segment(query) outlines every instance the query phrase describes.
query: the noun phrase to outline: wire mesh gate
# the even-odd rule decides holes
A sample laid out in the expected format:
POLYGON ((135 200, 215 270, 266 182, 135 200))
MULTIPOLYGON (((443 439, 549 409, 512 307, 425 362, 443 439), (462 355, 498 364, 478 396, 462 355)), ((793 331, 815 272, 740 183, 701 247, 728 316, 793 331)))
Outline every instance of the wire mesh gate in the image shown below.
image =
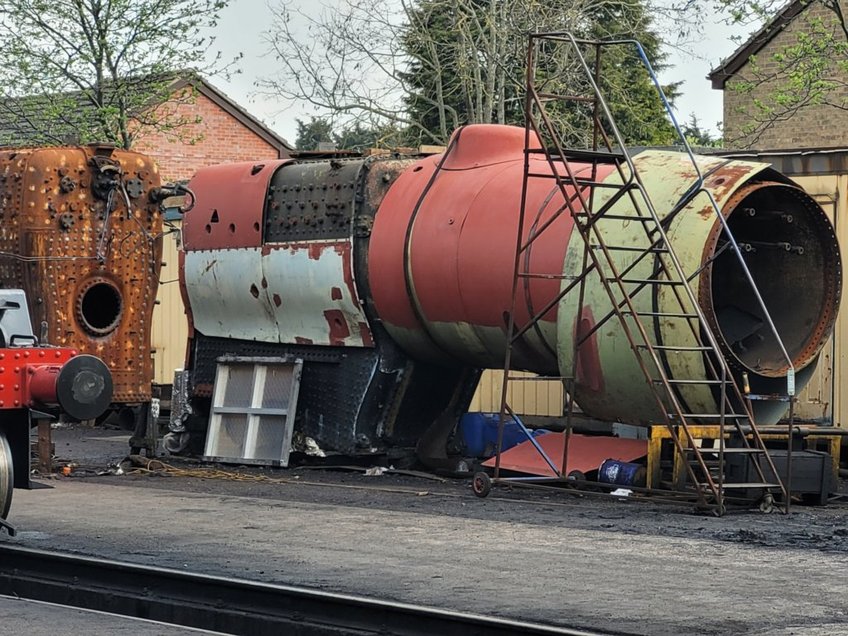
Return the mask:
MULTIPOLYGON (((642 46, 636 40, 596 41, 578 39, 568 33, 531 34, 528 45, 524 177, 516 241, 512 293, 494 470, 494 483, 539 484, 569 480, 568 451, 573 424, 579 348, 608 321, 617 319, 656 402, 662 423, 667 427, 676 452, 683 457, 691 488, 682 495, 694 499, 699 508, 721 516, 734 498, 727 491, 756 492, 765 510, 779 494, 785 513, 789 511, 794 395, 794 367, 735 239, 713 195, 704 185, 706 177, 678 124, 642 46), (578 294, 577 307, 582 311, 588 276, 598 277, 612 308, 586 332, 574 335, 570 374, 560 370, 566 391, 564 453, 560 464, 548 456, 507 402, 509 383, 527 380, 513 375, 512 348, 529 330, 539 330, 539 322, 568 295, 578 294), (683 196, 667 211, 655 208, 601 90, 604 50, 623 47, 638 56, 697 176, 683 196), (786 362, 788 371, 786 396, 751 396, 745 377, 741 388, 733 375, 690 284, 725 250, 732 250, 786 362), (666 232, 672 220, 698 198, 705 197, 720 227, 725 243, 696 272, 686 273, 666 232), (560 215, 569 214, 582 241, 582 266, 577 276, 556 276, 529 271, 529 249, 560 215), (789 401, 787 483, 783 484, 757 427, 750 403, 755 397, 789 401), (556 477, 501 477, 501 451, 507 417, 518 424, 556 477), (516 320, 516 303, 531 279, 559 278, 561 292, 520 326, 516 320), (526 232, 528 183, 541 179, 553 184, 565 202, 544 222, 538 216, 526 232), (719 395, 717 412, 688 412, 679 390, 688 385, 708 386, 719 395), (646 320, 678 320, 688 334, 688 342, 669 344, 655 342, 646 320), (551 72, 539 79, 539 58, 546 58, 547 67, 576 68, 584 93, 560 91, 551 72), (611 244, 605 241, 603 225, 608 222, 634 223, 641 228, 642 244, 611 244), (697 356, 707 369, 707 377, 679 377, 670 373, 664 360, 670 355, 697 356), (727 483, 725 473, 727 456, 741 453, 753 465, 756 482, 727 483), (700 449, 690 427, 697 422, 718 424, 718 448, 700 449), (657 295, 660 291, 673 300, 674 310, 640 311, 636 302, 641 294, 657 295), (540 169, 532 155, 542 155, 545 169, 540 169), (582 113, 584 126, 575 125, 582 113), (591 65, 584 51, 592 53, 591 65)), ((486 473, 476 474, 473 485, 476 495, 487 495, 492 482, 486 473)))

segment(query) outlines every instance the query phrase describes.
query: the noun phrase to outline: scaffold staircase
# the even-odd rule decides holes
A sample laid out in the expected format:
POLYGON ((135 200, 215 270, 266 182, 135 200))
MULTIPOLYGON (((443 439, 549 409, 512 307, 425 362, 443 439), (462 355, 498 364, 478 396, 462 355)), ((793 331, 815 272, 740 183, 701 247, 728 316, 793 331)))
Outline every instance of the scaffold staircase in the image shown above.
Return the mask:
MULTIPOLYGON (((509 341, 505 358, 498 450, 506 418, 517 418, 508 402, 509 383, 523 380, 512 369, 512 348, 568 294, 578 294, 578 307, 583 307, 587 276, 598 276, 613 308, 587 332, 574 336, 574 367, 564 380, 566 393, 566 448, 560 467, 535 446, 559 478, 566 479, 568 440, 574 408, 574 388, 578 348, 608 321, 617 319, 656 402, 664 424, 686 469, 689 493, 694 495, 698 508, 722 515, 728 503, 754 492, 764 510, 778 497, 784 511, 789 511, 788 487, 782 482, 754 419, 747 379, 741 385, 734 377, 690 284, 712 261, 693 272, 685 272, 666 231, 672 220, 698 196, 707 196, 723 229, 724 244, 713 257, 725 250, 734 251, 790 369, 786 400, 792 403, 794 391, 794 369, 737 244, 714 198, 705 186, 702 172, 673 114, 641 45, 633 40, 599 42, 578 39, 568 33, 531 34, 528 50, 524 181, 516 246, 511 308, 508 324, 509 341), (698 177, 670 210, 656 210, 599 87, 605 47, 630 47, 640 56, 698 177), (527 252, 558 216, 569 214, 583 242, 582 272, 576 276, 561 275, 560 293, 522 325, 515 324, 516 307, 527 279, 544 275, 526 271, 527 252), (537 61, 540 49, 549 54, 553 47, 566 47, 576 68, 585 76, 586 95, 566 95, 548 91, 537 83, 537 61), (525 232, 528 184, 541 179, 557 185, 565 203, 549 219, 525 232), (549 111, 578 103, 588 114, 587 149, 570 150, 549 111), (680 392, 687 385, 707 385, 717 397, 718 412, 690 412, 680 392), (604 237, 605 222, 634 222, 645 241, 639 244, 609 244, 604 237), (703 361, 707 377, 674 377, 662 361, 669 356, 695 356, 703 361), (653 330, 645 324, 655 320, 678 320, 688 340, 685 344, 658 343, 653 330), (755 480, 743 483, 727 481, 727 458, 743 453, 753 466, 755 480), (657 295, 661 289, 674 299, 671 310, 645 311, 639 309, 639 295, 657 295), (718 425, 717 447, 701 448, 692 430, 697 423, 718 425), (543 155, 545 162, 530 160, 543 155)), ((500 475, 500 450, 495 460, 495 481, 500 475)))

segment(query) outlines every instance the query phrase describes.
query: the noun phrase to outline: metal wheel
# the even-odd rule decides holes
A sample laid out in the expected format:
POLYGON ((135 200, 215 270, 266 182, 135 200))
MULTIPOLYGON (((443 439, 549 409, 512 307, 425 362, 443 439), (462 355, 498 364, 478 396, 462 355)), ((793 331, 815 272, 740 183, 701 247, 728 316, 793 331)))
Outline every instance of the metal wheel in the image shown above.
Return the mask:
POLYGON ((477 472, 472 479, 472 489, 475 495, 481 498, 485 498, 491 492, 492 482, 488 474, 484 472, 477 472))
POLYGON ((14 475, 11 451, 9 444, 4 434, 0 431, 0 518, 6 519, 11 503, 14 484, 14 475))

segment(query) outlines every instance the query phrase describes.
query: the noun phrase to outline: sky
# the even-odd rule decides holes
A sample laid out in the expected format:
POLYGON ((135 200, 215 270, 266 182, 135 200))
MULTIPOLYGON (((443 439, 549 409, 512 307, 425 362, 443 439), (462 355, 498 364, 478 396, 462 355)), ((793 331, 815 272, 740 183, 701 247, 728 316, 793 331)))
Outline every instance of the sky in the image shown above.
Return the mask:
MULTIPOLYGON (((254 84, 257 78, 274 75, 274 59, 267 55, 268 46, 263 40, 263 33, 271 23, 273 13, 266 0, 231 0, 211 34, 215 37, 214 49, 221 51, 225 59, 231 59, 241 52, 244 56, 239 63, 240 73, 229 78, 217 77, 210 81, 240 105, 288 141, 293 142, 296 136, 296 118, 307 119, 316 112, 297 106, 288 106, 270 99, 257 96, 254 84)), ((668 49, 670 67, 660 76, 663 82, 682 82, 682 94, 676 104, 676 114, 681 124, 686 122, 692 113, 696 116, 702 128, 717 134, 722 115, 722 92, 712 89, 706 74, 737 48, 739 42, 732 37, 746 39, 751 28, 728 27, 714 17, 707 20, 702 38, 687 45, 686 50, 668 49)), ((318 0, 292 0, 292 4, 310 10, 318 10, 322 3, 318 0)), ((333 0, 323 0, 324 5, 333 0)))

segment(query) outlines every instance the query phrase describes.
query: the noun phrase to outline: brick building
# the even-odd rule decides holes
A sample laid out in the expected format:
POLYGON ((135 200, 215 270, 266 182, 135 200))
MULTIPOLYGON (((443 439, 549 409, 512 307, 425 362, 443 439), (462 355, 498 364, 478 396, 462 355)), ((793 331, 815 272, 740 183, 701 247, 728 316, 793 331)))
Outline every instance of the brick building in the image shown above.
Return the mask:
MULTIPOLYGON (((833 11, 825 7, 822 0, 791 0, 762 28, 710 73, 713 88, 722 90, 724 102, 724 134, 726 147, 759 150, 768 149, 822 148, 845 147, 848 143, 848 111, 824 104, 809 104, 796 109, 781 102, 774 93, 787 85, 783 70, 791 62, 792 48, 825 47, 831 33, 835 43, 844 45, 846 37, 833 11), (758 101, 779 115, 772 122, 765 119, 756 105, 758 101)), ((834 64, 822 76, 846 83, 843 87, 827 94, 832 102, 848 104, 848 77, 839 78, 846 73, 834 64)), ((844 15, 848 15, 848 0, 838 0, 844 15)))
MULTIPOLYGON (((178 74, 162 94, 171 97, 150 103, 150 110, 166 109, 180 121, 192 122, 181 128, 178 135, 142 127, 137 129, 133 150, 153 156, 159 166, 162 181, 189 180, 199 168, 220 163, 274 159, 288 156, 292 148, 288 143, 203 78, 193 74, 178 74)), ((62 96, 63 106, 73 106, 59 113, 51 97, 35 96, 6 101, 0 107, 0 146, 25 146, 63 143, 75 145, 91 120, 91 106, 83 99, 70 92, 62 96)), ((178 283, 179 218, 168 218, 171 229, 163 239, 163 264, 151 332, 151 350, 153 357, 155 385, 171 384, 174 369, 183 366, 188 331, 186 318, 178 283)))
MULTIPOLYGON (((173 95, 191 91, 189 99, 177 99, 160 107, 178 109, 177 115, 187 120, 199 119, 198 123, 188 125, 181 133, 181 139, 193 139, 192 143, 171 137, 161 132, 139 133, 133 149, 153 156, 159 165, 163 181, 188 180, 200 168, 214 164, 279 158, 288 156, 293 147, 209 83, 201 78, 178 78, 173 85, 173 95)), ((154 385, 171 385, 174 370, 183 366, 188 332, 185 310, 178 284, 178 254, 180 233, 172 232, 163 240, 163 265, 151 332, 151 342, 154 370, 154 385)), ((179 226, 179 219, 175 218, 170 220, 174 227, 179 226)))
MULTIPOLYGON (((846 37, 835 19, 835 14, 824 5, 823 0, 791 0, 769 21, 708 75, 714 89, 723 90, 725 149, 722 153, 728 157, 769 163, 806 190, 825 210, 834 222, 838 241, 842 245, 843 279, 848 273, 848 259, 845 255, 848 227, 843 221, 848 208, 848 111, 825 104, 810 104, 797 109, 789 108, 775 100, 775 91, 786 85, 780 71, 791 61, 792 47, 823 47, 829 40, 829 33, 833 33, 833 41, 845 45, 846 37), (757 121, 757 100, 783 114, 769 122, 757 121), (751 90, 741 90, 747 82, 751 90)), ((838 316, 833 336, 823 350, 810 383, 799 397, 795 415, 802 419, 839 426, 848 426, 848 393, 842 390, 848 375, 848 317, 843 297, 843 310, 838 316)), ((823 68, 823 77, 848 80, 835 64, 830 68, 823 68)), ((848 89, 829 93, 829 100, 848 103, 848 89)), ((838 0, 843 11, 848 16, 848 0, 838 0)))
POLYGON ((189 120, 197 118, 200 122, 188 124, 181 132, 181 140, 161 132, 145 133, 142 129, 132 149, 153 156, 158 162, 163 180, 177 180, 188 179, 200 168, 219 163, 279 158, 287 156, 292 149, 289 144, 203 78, 179 78, 173 82, 173 94, 190 91, 192 96, 159 107, 176 109, 177 115, 189 120), (185 139, 193 139, 190 144, 185 139))

